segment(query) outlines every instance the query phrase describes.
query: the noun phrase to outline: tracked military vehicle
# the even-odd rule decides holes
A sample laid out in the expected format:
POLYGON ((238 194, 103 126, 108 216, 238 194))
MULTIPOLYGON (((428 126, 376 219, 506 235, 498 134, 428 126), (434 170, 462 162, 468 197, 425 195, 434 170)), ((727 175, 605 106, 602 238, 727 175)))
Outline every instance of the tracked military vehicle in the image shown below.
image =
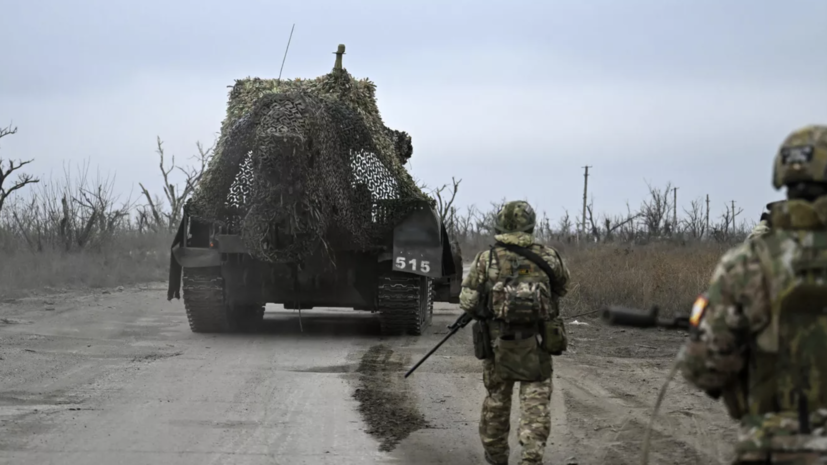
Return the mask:
POLYGON ((227 113, 213 157, 192 198, 187 203, 172 247, 168 299, 179 298, 183 286, 183 300, 192 332, 225 332, 252 329, 262 322, 265 303, 281 304, 287 309, 309 310, 315 307, 343 307, 378 313, 383 334, 421 334, 430 322, 434 301, 457 302, 462 268, 459 250, 452 242, 430 196, 421 191, 405 167, 412 154, 411 136, 402 131, 393 130, 384 125, 376 104, 374 83, 366 79, 354 79, 341 64, 345 46, 340 45, 332 72, 313 79, 282 80, 251 78, 237 80, 229 94, 227 113))

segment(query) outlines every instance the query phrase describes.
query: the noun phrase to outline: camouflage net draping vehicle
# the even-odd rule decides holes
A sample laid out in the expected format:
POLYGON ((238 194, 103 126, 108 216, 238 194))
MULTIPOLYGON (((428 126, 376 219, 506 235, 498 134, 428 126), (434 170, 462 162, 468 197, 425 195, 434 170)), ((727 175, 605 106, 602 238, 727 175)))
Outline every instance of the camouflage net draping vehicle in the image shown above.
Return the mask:
POLYGON ((376 104, 374 83, 366 79, 354 79, 342 66, 343 45, 339 46, 333 71, 314 79, 281 80, 252 78, 237 80, 229 95, 227 112, 213 158, 188 204, 172 247, 168 299, 179 298, 182 281, 184 303, 192 332, 226 332, 255 327, 262 320, 266 303, 283 304, 286 309, 310 309, 314 307, 343 307, 379 312, 383 334, 420 334, 430 322, 434 301, 457 302, 462 271, 461 256, 435 209, 433 199, 422 192, 404 166, 413 153, 410 135, 385 127, 376 104))

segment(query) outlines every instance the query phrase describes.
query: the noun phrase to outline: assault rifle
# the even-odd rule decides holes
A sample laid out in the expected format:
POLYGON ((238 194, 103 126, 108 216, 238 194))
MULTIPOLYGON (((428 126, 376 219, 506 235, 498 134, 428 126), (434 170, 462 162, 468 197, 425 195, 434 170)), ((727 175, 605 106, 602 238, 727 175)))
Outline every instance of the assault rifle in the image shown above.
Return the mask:
POLYGON ((658 327, 677 330, 688 330, 690 325, 688 316, 681 316, 673 318, 660 318, 659 313, 660 309, 656 306, 651 307, 648 311, 618 306, 610 306, 602 309, 602 317, 608 324, 618 326, 626 326, 643 328, 658 327))
MULTIPOLYGON (((479 317, 478 324, 475 328, 475 355, 479 359, 485 358, 486 349, 480 349, 482 353, 476 352, 480 346, 491 348, 487 319, 491 316, 488 306, 488 293, 485 280, 476 288, 479 296, 475 312, 479 317), (480 345, 477 344, 477 337, 480 337, 480 345)), ((547 276, 550 282, 555 282, 555 275, 549 264, 540 256, 528 249, 511 244, 506 244, 498 241, 494 246, 504 248, 525 258, 537 265, 547 276)), ((448 327, 451 331, 433 348, 404 375, 405 379, 426 360, 448 339, 461 329, 468 325, 473 319, 468 313, 464 312, 455 322, 448 327)), ((488 269, 491 269, 494 253, 492 247, 488 256, 488 269)), ((591 314, 596 312, 587 312, 591 314)))
POLYGON ((468 325, 473 319, 468 313, 463 311, 459 318, 452 324, 447 327, 450 330, 448 334, 434 347, 407 372, 404 376, 406 378, 431 356, 440 346, 461 329, 468 325))
MULTIPOLYGON (((603 319, 612 325, 646 328, 651 327, 661 327, 669 329, 690 329, 689 316, 676 317, 670 319, 658 318, 659 308, 655 305, 648 311, 616 306, 609 306, 601 311, 603 319)), ((404 376, 406 378, 411 374, 447 341, 451 337, 474 320, 468 313, 463 312, 454 323, 448 326, 449 333, 409 370, 404 376)), ((568 319, 595 313, 596 312, 587 312, 567 318, 568 319)), ((485 323, 484 318, 481 323, 485 323)))

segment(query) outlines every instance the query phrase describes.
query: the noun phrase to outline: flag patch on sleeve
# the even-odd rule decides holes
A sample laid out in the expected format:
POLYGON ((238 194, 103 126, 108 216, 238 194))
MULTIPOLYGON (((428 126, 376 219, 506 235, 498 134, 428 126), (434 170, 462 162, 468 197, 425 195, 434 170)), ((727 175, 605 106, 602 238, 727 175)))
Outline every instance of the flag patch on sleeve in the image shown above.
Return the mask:
POLYGON ((697 327, 704 314, 707 308, 708 304, 708 300, 705 295, 700 295, 696 300, 693 306, 689 321, 691 325, 697 327))

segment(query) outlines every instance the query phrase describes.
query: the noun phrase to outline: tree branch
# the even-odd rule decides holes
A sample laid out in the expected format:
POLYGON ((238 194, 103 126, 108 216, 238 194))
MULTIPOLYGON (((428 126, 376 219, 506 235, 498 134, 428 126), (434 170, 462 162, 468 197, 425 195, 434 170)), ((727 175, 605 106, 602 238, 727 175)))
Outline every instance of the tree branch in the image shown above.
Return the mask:
MULTIPOLYGON (((34 161, 32 160, 23 161, 19 159, 16 164, 14 160, 8 160, 8 168, 3 168, 3 160, 0 158, 0 210, 1 212, 6 201, 12 193, 30 184, 39 183, 38 179, 29 174, 23 173, 18 173, 17 179, 10 187, 6 187, 6 184, 12 174, 18 171, 25 166, 34 161)), ((10 125, 6 128, 0 128, 0 138, 17 133, 17 128, 10 125)))

